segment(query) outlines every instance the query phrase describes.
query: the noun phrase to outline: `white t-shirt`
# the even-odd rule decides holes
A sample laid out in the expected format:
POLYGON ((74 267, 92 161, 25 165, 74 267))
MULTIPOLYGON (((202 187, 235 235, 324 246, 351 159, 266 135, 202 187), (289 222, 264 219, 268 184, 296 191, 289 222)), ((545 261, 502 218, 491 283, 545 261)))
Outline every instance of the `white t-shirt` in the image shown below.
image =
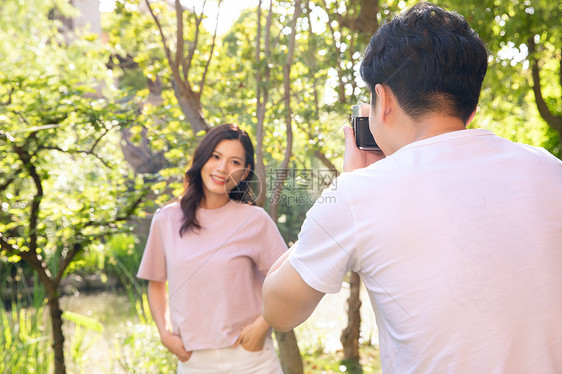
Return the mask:
POLYGON ((308 213, 290 260, 291 264, 311 287, 326 293, 337 293, 348 270, 359 272, 370 296, 377 320, 383 373, 562 373, 562 162, 543 149, 517 144, 501 138, 486 130, 476 129, 448 133, 409 144, 390 156, 366 168, 342 174, 308 213))
POLYGON ((265 275, 276 260, 286 251, 287 247, 274 222, 262 208, 230 201, 222 207, 210 210, 198 208, 196 214, 202 229, 198 231, 189 230, 180 237, 179 231, 183 221, 183 213, 178 202, 168 205, 158 210, 153 217, 149 236, 137 276, 144 279, 161 282, 168 281, 170 316, 174 334, 181 336, 186 350, 214 349, 232 346, 238 338, 242 329, 257 318, 262 312, 262 286, 265 275))

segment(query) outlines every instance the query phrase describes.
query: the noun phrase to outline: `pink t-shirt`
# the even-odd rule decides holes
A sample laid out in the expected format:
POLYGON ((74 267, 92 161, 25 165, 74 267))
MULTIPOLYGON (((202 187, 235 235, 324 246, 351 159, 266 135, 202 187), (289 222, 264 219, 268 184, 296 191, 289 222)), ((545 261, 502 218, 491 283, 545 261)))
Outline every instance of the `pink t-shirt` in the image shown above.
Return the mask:
POLYGON ((137 276, 144 279, 161 282, 168 281, 170 315, 174 334, 180 335, 186 350, 215 349, 231 346, 237 340, 242 329, 260 315, 262 308, 261 289, 265 275, 274 262, 286 251, 287 247, 274 222, 262 208, 230 201, 223 207, 211 210, 201 208, 197 209, 197 217, 202 229, 198 231, 189 230, 180 237, 179 232, 184 217, 178 202, 171 204, 158 210, 154 215, 145 250, 137 276))

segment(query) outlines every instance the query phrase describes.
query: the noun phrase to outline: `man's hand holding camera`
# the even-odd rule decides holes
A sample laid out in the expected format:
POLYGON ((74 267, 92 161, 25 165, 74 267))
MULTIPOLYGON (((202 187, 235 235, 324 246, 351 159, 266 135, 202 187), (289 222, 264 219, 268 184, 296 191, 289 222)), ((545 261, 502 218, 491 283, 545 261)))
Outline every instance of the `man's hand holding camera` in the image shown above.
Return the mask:
MULTIPOLYGON (((370 109, 370 104, 363 104, 360 108, 358 113, 354 113, 352 116, 352 127, 344 126, 345 145, 343 172, 350 172, 354 170, 366 167, 379 160, 385 157, 384 153, 375 145, 378 150, 363 150, 358 148, 356 139, 356 135, 361 133, 353 130, 356 128, 356 120, 355 116, 360 116, 363 118, 368 118, 370 109)), ((362 130, 364 135, 368 130, 368 121, 366 121, 367 128, 362 130)), ((361 139, 360 143, 365 141, 361 139)), ((369 136, 372 142, 372 137, 369 136)))

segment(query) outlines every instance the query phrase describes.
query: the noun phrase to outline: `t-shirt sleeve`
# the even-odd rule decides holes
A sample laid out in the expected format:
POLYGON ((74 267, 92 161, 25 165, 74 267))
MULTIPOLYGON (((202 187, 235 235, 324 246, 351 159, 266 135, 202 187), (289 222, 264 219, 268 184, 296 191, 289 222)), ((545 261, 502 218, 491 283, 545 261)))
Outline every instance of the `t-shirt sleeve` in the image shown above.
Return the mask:
POLYGON ((257 269, 263 274, 266 275, 270 268, 281 255, 287 250, 287 246, 275 223, 267 213, 262 208, 261 213, 261 223, 257 232, 259 239, 259 245, 257 251, 257 255, 254 260, 255 260, 257 269))
POLYGON ((324 293, 336 293, 340 291, 344 276, 349 270, 358 271, 359 267, 357 260, 355 220, 340 176, 336 181, 336 185, 326 189, 318 199, 315 204, 307 213, 297 242, 293 247, 289 259, 290 263, 308 285, 317 290, 324 293))
POLYGON ((147 241, 142 259, 138 270, 137 277, 153 281, 163 282, 167 281, 166 260, 164 239, 163 226, 162 228, 164 214, 157 210, 153 217, 147 241))

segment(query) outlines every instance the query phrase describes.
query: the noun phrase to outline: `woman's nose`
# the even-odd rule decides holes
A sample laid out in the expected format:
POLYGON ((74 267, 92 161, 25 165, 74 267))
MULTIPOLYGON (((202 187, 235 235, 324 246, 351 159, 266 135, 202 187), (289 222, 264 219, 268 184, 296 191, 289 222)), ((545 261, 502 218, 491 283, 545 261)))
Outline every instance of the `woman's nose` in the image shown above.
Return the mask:
POLYGON ((227 162, 225 160, 221 160, 218 162, 217 169, 219 171, 225 172, 227 169, 227 162))

